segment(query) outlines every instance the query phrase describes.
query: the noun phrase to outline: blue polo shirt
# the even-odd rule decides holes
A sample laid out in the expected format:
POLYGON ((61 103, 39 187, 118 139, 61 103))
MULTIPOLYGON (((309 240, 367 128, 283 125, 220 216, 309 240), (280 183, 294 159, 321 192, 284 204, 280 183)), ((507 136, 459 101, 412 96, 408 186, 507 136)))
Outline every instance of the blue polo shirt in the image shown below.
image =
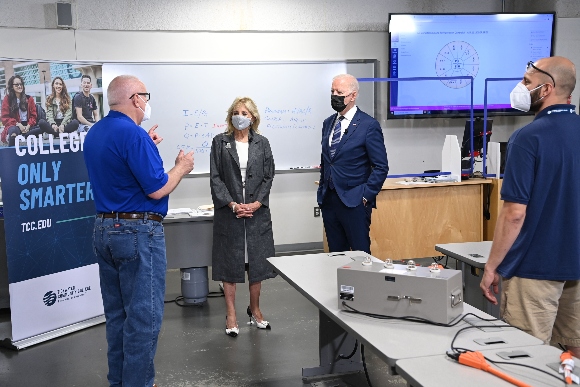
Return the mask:
POLYGON ((168 182, 168 175, 164 172, 163 163, 156 146, 146 131, 125 114, 111 110, 108 115, 92 126, 84 141, 84 157, 92 188, 97 213, 106 212, 154 212, 165 216, 168 208, 168 195, 158 200, 151 199, 148 195, 162 188, 168 182))
POLYGON ((580 280, 580 118, 575 112, 575 106, 563 104, 550 106, 539 112, 531 123, 513 133, 508 142, 505 173, 501 193, 502 200, 527 205, 526 215, 521 231, 512 247, 496 271, 503 276, 509 278, 515 276, 525 278, 547 280, 580 280))

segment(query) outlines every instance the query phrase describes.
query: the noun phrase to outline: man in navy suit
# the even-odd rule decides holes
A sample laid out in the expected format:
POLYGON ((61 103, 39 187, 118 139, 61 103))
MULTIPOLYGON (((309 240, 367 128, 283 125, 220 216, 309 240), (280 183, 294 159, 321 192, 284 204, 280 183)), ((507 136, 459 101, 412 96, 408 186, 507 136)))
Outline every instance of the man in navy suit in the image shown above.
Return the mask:
POLYGON ((317 198, 322 214, 328 244, 330 252, 354 250, 364 251, 370 254, 370 228, 372 207, 376 208, 376 198, 387 176, 388 170, 388 163, 382 130, 378 122, 372 117, 358 109, 355 103, 358 96, 359 85, 356 78, 348 74, 342 74, 333 78, 331 93, 331 106, 339 114, 333 114, 323 122, 322 137, 321 172, 317 198))

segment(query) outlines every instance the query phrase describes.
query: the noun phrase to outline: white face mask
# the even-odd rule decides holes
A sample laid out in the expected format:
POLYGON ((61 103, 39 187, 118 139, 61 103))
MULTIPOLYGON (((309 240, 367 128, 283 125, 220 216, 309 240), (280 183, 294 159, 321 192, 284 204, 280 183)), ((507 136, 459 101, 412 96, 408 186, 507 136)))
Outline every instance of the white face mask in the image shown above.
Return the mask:
MULTIPOLYGON (((512 108, 526 112, 530 111, 531 103, 531 93, 541 87, 545 85, 543 84, 538 86, 532 90, 528 90, 526 86, 520 82, 519 82, 510 93, 510 101, 512 108)), ((537 101, 536 102, 540 101, 541 99, 537 101)))
POLYGON ((235 115, 233 116, 232 117, 232 125, 238 130, 243 130, 247 128, 251 125, 251 119, 242 115, 235 115))
POLYGON ((143 112, 144 114, 142 121, 143 122, 149 120, 151 116, 151 107, 149 103, 144 100, 141 96, 139 96, 146 104, 145 110, 144 110, 139 107, 143 112))

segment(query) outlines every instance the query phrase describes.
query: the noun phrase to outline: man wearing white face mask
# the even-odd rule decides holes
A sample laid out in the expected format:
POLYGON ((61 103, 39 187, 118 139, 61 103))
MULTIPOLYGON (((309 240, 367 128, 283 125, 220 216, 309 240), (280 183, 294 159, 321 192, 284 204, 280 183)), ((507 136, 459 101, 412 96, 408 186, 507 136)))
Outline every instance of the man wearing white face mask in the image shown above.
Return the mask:
POLYGON ((529 62, 522 81, 515 87, 510 96, 513 107, 520 110, 537 112, 533 122, 513 133, 508 143, 505 173, 501 193, 504 204, 497 221, 493 243, 480 286, 484 295, 491 303, 498 304, 490 288, 498 295, 499 276, 503 277, 500 314, 505 321, 548 343, 565 345, 576 357, 580 357, 580 314, 577 309, 580 304, 580 237, 580 153, 577 148, 580 143, 580 118, 575 111, 575 106, 568 104, 576 83, 576 71, 573 63, 564 57, 551 57, 529 62))
POLYGON ((156 125, 146 134, 138 125, 150 117, 151 109, 149 102, 150 96, 145 86, 138 78, 126 74, 113 79, 107 89, 110 111, 108 115, 93 126, 86 136, 84 144, 84 156, 92 189, 97 213, 94 230, 94 249, 99 267, 101 292, 105 314, 108 349, 109 380, 110 386, 152 386, 155 374, 153 363, 162 319, 166 264, 164 231, 162 221, 168 210, 168 196, 177 186, 183 177, 193 169, 193 152, 186 154, 180 151, 171 170, 166 173, 156 145, 163 139, 155 133, 156 125))

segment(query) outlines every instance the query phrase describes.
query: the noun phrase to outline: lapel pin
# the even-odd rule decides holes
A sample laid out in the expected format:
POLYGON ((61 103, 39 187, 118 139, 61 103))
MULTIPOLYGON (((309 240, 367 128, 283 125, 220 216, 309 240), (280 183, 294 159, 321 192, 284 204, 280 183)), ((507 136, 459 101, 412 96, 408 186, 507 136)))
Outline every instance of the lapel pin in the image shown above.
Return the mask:
POLYGON ((225 147, 228 149, 232 148, 231 147, 231 144, 230 143, 226 143, 225 147))

